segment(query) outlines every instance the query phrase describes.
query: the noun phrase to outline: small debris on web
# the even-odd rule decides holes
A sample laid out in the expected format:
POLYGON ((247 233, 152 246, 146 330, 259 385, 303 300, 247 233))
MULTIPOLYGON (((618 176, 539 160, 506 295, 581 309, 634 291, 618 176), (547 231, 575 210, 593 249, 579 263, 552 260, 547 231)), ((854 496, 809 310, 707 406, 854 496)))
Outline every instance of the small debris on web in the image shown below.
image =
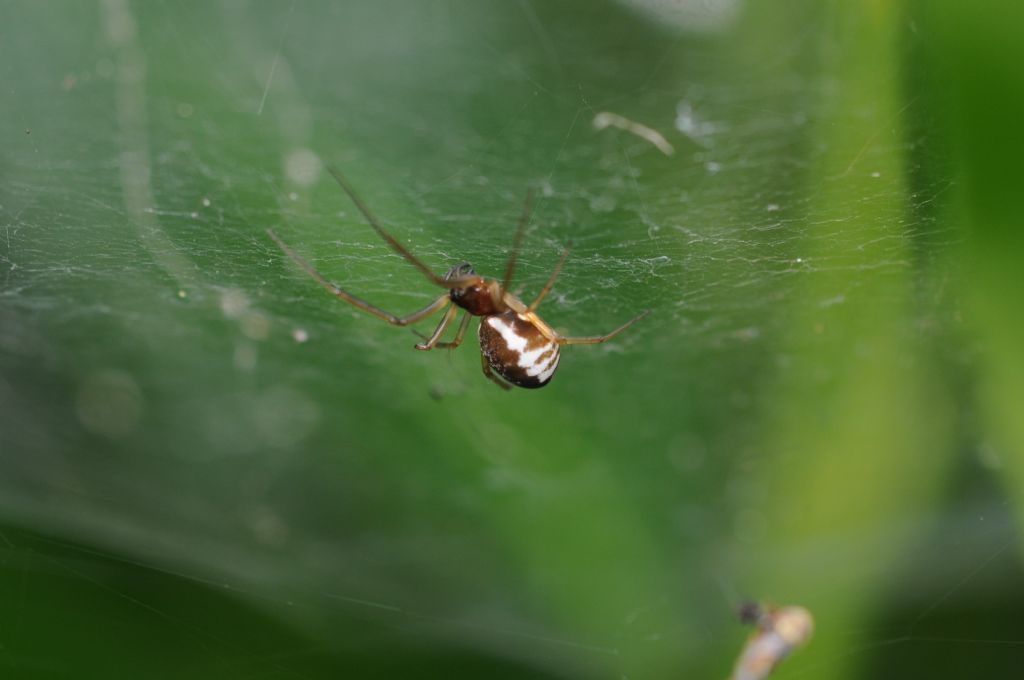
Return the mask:
POLYGON ((684 99, 677 104, 677 115, 675 121, 676 129, 697 144, 704 147, 710 147, 712 143, 712 137, 722 130, 722 126, 713 122, 701 120, 690 103, 684 99))
POLYGON ((756 630, 748 639, 736 663, 730 680, 765 680, 780 662, 810 639, 814 626, 813 618, 808 610, 800 606, 772 607, 753 602, 741 604, 738 614, 742 623, 756 626, 756 630))
POLYGON ((668 156, 674 155, 675 151, 673 146, 668 142, 662 134, 647 126, 611 112, 600 112, 595 115, 592 123, 595 130, 601 130, 611 126, 624 130, 644 139, 652 144, 664 154, 668 156))

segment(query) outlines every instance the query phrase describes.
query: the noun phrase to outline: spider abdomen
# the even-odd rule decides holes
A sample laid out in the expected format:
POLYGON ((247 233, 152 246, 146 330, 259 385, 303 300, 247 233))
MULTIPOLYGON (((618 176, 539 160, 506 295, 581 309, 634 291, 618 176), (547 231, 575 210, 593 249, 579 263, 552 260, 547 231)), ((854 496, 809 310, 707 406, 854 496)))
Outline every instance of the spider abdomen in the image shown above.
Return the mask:
POLYGON ((559 349, 558 344, 547 337, 524 315, 509 310, 502 313, 483 317, 478 332, 482 352, 492 370, 510 383, 523 388, 537 388, 546 385, 553 376, 559 361, 559 349))

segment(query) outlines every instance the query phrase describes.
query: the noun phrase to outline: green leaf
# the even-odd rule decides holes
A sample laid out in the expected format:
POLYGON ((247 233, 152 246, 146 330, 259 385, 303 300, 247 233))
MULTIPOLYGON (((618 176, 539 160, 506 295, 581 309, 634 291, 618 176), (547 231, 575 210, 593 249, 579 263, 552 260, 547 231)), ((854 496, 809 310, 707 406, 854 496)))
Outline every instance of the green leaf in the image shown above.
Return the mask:
MULTIPOLYGON (((9 3, 0 10, 0 121, 0 451, 0 667, 14 677, 727 677, 746 640, 735 610, 745 598, 810 609, 817 635, 776 670, 777 677, 1012 677, 1024 639, 1019 535, 1024 457, 1019 266, 1024 250, 1016 214, 1024 88, 1018 10, 944 2, 860 3, 460 2, 140 3, 106 0, 100 3, 9 3), (538 193, 512 290, 532 301, 571 241, 571 256, 539 313, 559 333, 603 334, 648 308, 652 314, 606 345, 565 347, 556 377, 543 390, 499 390, 481 373, 474 325, 457 351, 414 352, 418 337, 330 296, 267 237, 269 228, 330 281, 386 311, 404 316, 443 292, 383 242, 325 169, 336 165, 389 232, 438 274, 463 261, 500 280, 527 190, 538 193)), ((439 315, 414 326, 429 335, 439 315)))

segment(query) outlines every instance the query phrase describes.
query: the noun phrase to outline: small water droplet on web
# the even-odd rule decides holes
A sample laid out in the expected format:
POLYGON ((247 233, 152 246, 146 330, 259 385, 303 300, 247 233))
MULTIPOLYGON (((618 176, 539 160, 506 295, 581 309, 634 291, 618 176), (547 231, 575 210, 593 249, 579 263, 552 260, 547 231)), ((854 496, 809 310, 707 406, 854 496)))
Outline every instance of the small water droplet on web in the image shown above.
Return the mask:
POLYGON ((322 164, 316 153, 307 148, 299 147, 289 152, 284 162, 286 178, 291 181, 301 186, 309 186, 315 183, 321 172, 322 164))

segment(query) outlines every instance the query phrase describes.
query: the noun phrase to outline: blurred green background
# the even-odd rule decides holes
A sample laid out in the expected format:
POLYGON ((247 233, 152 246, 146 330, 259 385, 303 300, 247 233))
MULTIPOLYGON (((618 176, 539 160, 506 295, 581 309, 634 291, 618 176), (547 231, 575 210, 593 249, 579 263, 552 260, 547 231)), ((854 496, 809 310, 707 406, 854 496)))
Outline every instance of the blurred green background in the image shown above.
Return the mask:
POLYGON ((826 678, 1015 677, 1024 661, 1024 417, 1024 338, 1020 160, 1024 155, 1024 6, 995 2, 507 1, 0 2, 0 674, 4 677, 726 678, 747 636, 734 611, 745 598, 809 607, 817 636, 772 676, 826 678), (416 337, 333 300, 285 259, 263 233, 270 226, 333 280, 384 308, 406 314, 438 292, 372 234, 323 165, 337 164, 396 235, 439 272, 464 259, 499 277, 526 188, 540 189, 516 284, 527 298, 541 287, 569 239, 575 248, 542 314, 558 330, 599 334, 648 307, 653 315, 607 346, 566 348, 558 374, 545 390, 502 392, 481 376, 474 335, 456 352, 415 353, 416 337), (671 157, 624 129, 593 129, 596 113, 609 110, 658 130, 676 149, 671 157))

